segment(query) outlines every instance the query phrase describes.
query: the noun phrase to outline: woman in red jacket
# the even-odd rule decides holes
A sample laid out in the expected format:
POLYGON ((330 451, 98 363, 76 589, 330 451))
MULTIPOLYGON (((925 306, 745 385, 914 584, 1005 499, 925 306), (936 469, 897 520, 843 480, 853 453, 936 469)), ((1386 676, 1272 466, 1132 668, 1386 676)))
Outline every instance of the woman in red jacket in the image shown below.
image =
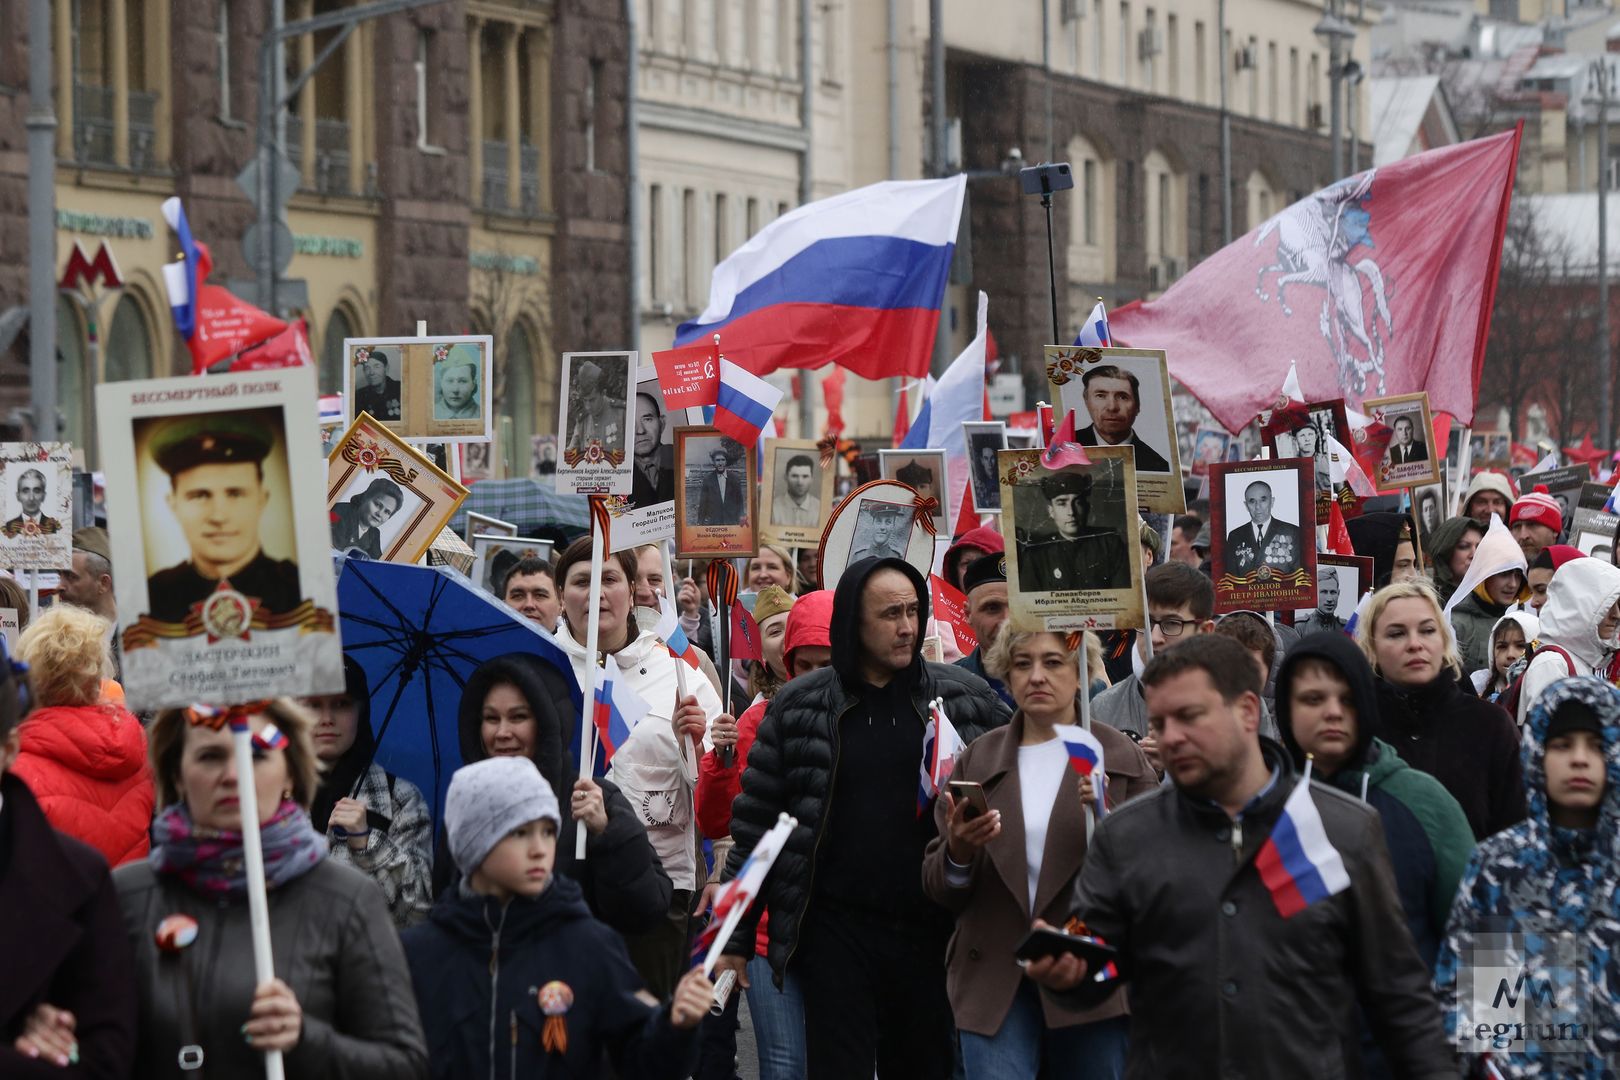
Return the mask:
POLYGON ((11 770, 28 785, 50 825, 97 849, 113 867, 147 856, 155 794, 147 763, 147 737, 138 720, 121 705, 103 701, 102 681, 112 673, 107 621, 84 609, 60 603, 44 611, 22 634, 18 643, 19 658, 28 665, 34 707, 20 728, 20 753, 11 770))
MULTIPOLYGON (((767 919, 762 916, 757 933, 756 954, 749 962, 748 1008, 754 1024, 761 1080, 803 1077, 805 1068, 802 1002, 791 971, 785 978, 781 990, 777 990, 765 958, 767 919)), ((709 732, 715 747, 701 758, 696 797, 696 817, 705 836, 716 841, 729 835, 732 804, 740 790, 742 773, 757 731, 767 709, 769 699, 756 701, 734 725, 717 720, 709 732), (729 764, 722 765, 717 753, 731 749, 729 764)), ((781 669, 789 679, 831 664, 830 625, 834 593, 823 589, 804 594, 791 604, 781 642, 781 669)), ((761 620, 761 636, 768 641, 765 621, 761 620)), ((768 664, 773 649, 765 648, 768 664)))

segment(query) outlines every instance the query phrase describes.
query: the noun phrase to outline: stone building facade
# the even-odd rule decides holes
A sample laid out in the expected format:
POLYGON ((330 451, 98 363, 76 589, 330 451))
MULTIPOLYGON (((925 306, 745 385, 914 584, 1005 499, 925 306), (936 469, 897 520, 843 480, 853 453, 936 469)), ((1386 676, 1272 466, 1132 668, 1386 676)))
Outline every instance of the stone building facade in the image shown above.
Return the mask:
MULTIPOLYGON (((287 107, 285 151, 301 177, 285 213, 296 245, 285 278, 307 283, 308 304, 283 313, 306 318, 325 391, 341 387, 341 341, 346 336, 411 334, 420 319, 434 332, 495 334, 497 364, 496 413, 503 418, 503 453, 514 469, 527 469, 529 435, 554 428, 560 349, 620 347, 629 340, 625 103, 627 35, 621 6, 584 0, 451 0, 360 25, 287 107)), ((235 178, 254 155, 259 61, 267 5, 246 0, 56 0, 58 268, 64 267, 77 241, 91 255, 104 244, 120 266, 125 286, 114 294, 60 297, 58 339, 65 436, 93 450, 92 386, 100 381, 187 371, 188 357, 173 331, 160 273, 176 249, 158 208, 169 194, 183 197, 194 234, 212 248, 215 282, 234 285, 253 278, 241 241, 256 212, 235 178)), ((0 61, 0 319, 27 303, 26 4, 4 4, 0 61)), ((28 398, 26 325, 8 340, 0 333, 0 421, 28 398)), ((306 68, 336 31, 327 30, 288 42, 288 69, 306 68)), ((287 0, 288 21, 340 9, 343 0, 287 0)))

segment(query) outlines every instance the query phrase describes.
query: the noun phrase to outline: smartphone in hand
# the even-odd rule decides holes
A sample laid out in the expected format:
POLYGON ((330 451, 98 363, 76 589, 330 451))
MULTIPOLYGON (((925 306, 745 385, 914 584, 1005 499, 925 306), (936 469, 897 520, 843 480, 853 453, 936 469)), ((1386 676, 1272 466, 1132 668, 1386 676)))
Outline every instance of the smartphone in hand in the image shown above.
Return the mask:
POLYGON ((964 813, 964 820, 972 820, 982 814, 988 813, 989 809, 983 787, 979 782, 950 780, 948 784, 951 794, 957 803, 966 803, 968 808, 964 813))

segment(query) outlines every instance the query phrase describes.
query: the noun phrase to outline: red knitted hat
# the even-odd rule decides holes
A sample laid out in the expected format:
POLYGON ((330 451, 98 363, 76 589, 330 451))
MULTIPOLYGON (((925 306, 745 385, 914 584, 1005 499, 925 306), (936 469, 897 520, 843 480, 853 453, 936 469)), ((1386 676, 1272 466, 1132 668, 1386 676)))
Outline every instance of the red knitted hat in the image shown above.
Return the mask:
POLYGON ((1509 519, 1509 525, 1522 521, 1526 521, 1547 526, 1556 533, 1563 529, 1563 514, 1559 503, 1550 496, 1545 485, 1536 485, 1533 491, 1521 495, 1511 508, 1509 519))

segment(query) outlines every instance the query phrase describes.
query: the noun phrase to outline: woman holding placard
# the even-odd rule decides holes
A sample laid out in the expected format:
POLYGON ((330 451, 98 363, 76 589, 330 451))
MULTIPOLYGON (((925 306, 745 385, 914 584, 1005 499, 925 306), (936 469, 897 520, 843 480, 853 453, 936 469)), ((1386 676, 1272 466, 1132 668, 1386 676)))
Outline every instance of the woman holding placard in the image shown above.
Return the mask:
POLYGON ((177 1063, 210 1076, 262 1075, 264 1052, 281 1051, 288 1076, 425 1077, 427 1056, 405 959, 382 891, 365 875, 326 858, 328 843, 312 826, 307 810, 318 786, 311 714, 287 698, 222 710, 194 708, 161 712, 150 730, 151 761, 159 801, 150 860, 121 868, 114 876, 135 957, 140 1006, 136 1074, 170 1075, 177 1063), (278 978, 256 986, 242 832, 244 799, 254 807, 261 832, 270 935, 278 978), (247 721, 253 736, 254 779, 249 791, 238 782, 230 725, 233 716, 247 721))
MULTIPOLYGON (((958 757, 934 809, 940 835, 930 843, 923 867, 924 888, 932 899, 957 914, 956 928, 947 955, 947 988, 961 1039, 962 1060, 968 1080, 1009 1076, 1122 1077, 1129 1025, 1123 994, 1083 1013, 1056 1004, 1025 978, 1013 954, 1035 918, 1060 927, 1068 920, 1074 881, 1084 863, 1088 807, 1095 805, 1094 777, 1076 777, 1062 730, 1081 726, 1081 673, 1076 650, 1063 634, 1021 632, 1003 626, 985 659, 986 670, 1005 682, 1018 708, 1010 722, 977 738, 958 757)), ((1155 772, 1138 744, 1104 723, 1094 721, 1088 728, 1101 747, 1106 807, 1158 788, 1155 772)))
MULTIPOLYGON (((655 930, 626 938, 632 959, 654 995, 668 998, 686 967, 687 934, 698 884, 697 837, 692 804, 698 755, 703 752, 708 726, 723 710, 712 684, 695 670, 689 669, 683 698, 675 659, 652 630, 639 628, 631 611, 637 566, 633 550, 606 555, 601 567, 600 594, 596 607, 598 663, 613 663, 612 677, 647 709, 613 754, 608 774, 636 811, 674 887, 668 919, 655 930)), ((577 679, 587 686, 589 625, 591 613, 592 541, 588 536, 572 543, 557 560, 556 579, 562 592, 563 616, 556 639, 569 656, 577 679)))

